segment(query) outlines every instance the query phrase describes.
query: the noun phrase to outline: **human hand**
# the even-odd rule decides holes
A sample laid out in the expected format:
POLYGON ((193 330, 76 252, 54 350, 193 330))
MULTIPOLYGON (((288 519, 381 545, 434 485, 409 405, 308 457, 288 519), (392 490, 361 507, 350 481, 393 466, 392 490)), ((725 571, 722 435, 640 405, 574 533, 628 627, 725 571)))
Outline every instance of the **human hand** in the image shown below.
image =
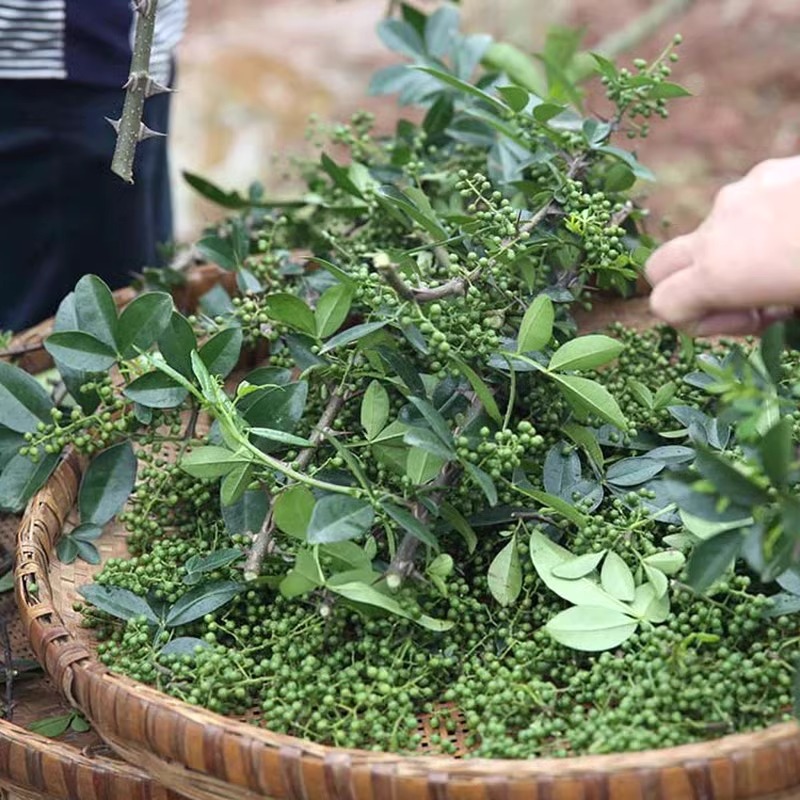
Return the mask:
POLYGON ((756 333, 774 320, 787 317, 800 305, 800 157, 763 161, 742 179, 725 187, 718 193, 709 216, 693 233, 675 238, 655 251, 646 265, 646 276, 654 287, 650 297, 652 313, 672 325, 690 329, 697 335, 756 333))

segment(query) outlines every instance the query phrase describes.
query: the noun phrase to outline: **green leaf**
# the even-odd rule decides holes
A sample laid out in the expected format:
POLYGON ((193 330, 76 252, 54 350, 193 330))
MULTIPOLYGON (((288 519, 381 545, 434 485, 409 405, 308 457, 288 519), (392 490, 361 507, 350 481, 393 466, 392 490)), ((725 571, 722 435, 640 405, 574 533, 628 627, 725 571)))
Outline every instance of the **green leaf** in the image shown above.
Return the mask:
POLYGON ((467 462, 463 465, 465 469, 479 487, 492 507, 496 506, 498 501, 498 496, 495 484, 491 477, 484 471, 473 464, 467 462))
POLYGON ((72 564, 78 556, 78 543, 69 535, 65 535, 60 538, 56 545, 56 555, 62 564, 72 564))
POLYGON ((237 270, 241 263, 240 259, 233 241, 229 238, 225 238, 215 235, 210 235, 202 238, 195 243, 195 248, 204 259, 224 269, 232 272, 237 270))
POLYGON ((104 525, 121 510, 134 488, 137 471, 137 461, 130 441, 125 441, 105 449, 91 462, 82 479, 78 497, 78 507, 82 523, 90 522, 96 525, 104 525))
POLYGON ((706 449, 699 449, 695 461, 695 466, 700 474, 714 485, 719 493, 740 505, 755 506, 769 502, 767 492, 757 484, 738 470, 728 461, 723 457, 706 449))
POLYGON ((329 339, 320 350, 319 353, 323 354, 356 341, 376 331, 381 329, 387 325, 387 321, 363 323, 347 329, 329 339))
POLYGON ((19 433, 33 432, 40 421, 52 423, 51 410, 53 405, 45 389, 32 377, 20 369, 5 362, 0 362, 0 425, 19 433))
POLYGON ((270 428, 258 427, 249 428, 249 433, 254 436, 271 441, 292 446, 307 447, 315 445, 310 439, 294 435, 283 431, 270 428))
POLYGON ((524 111, 530 100, 530 93, 522 87, 511 85, 509 86, 501 86, 497 87, 497 91, 512 110, 516 112, 524 111))
POLYGON ((617 647, 629 638, 637 628, 637 621, 626 614, 614 609, 579 605, 561 612, 551 619, 545 626, 545 630, 559 643, 572 649, 591 652, 606 650, 617 647))
POLYGON ((432 631, 443 632, 452 629, 454 622, 436 619, 425 614, 413 615, 402 606, 396 599, 365 583, 353 582, 349 583, 327 585, 330 590, 353 602, 374 606, 385 610, 397 616, 412 620, 420 626, 432 631))
POLYGON ((678 84, 664 81, 658 84, 653 85, 649 92, 650 97, 657 99, 666 99, 691 96, 691 92, 678 84))
POLYGON ((162 371, 157 370, 142 375, 134 380, 123 389, 123 394, 130 399, 148 408, 157 408, 161 409, 174 408, 181 405, 188 395, 188 390, 182 386, 162 371))
POLYGON ((116 362, 116 354, 114 349, 90 334, 78 331, 64 331, 52 333, 45 341, 45 349, 59 362, 72 369, 90 372, 105 372, 116 362))
POLYGON ((436 58, 443 58, 448 54, 458 35, 459 21, 459 11, 453 6, 446 5, 439 8, 427 18, 424 32, 426 49, 428 54, 436 58))
POLYGON ((496 111, 502 112, 508 110, 508 106, 502 101, 481 89, 467 82, 460 79, 449 73, 437 68, 418 65, 411 67, 432 76, 442 83, 447 85, 488 104, 496 111))
POLYGON ((680 518, 686 530, 699 539, 709 539, 721 533, 734 530, 739 531, 753 524, 753 517, 744 515, 743 509, 737 509, 739 515, 734 519, 728 519, 722 520, 714 518, 708 519, 693 514, 681 508, 679 512, 680 518))
POLYGON ((195 637, 176 637, 167 643, 160 651, 159 655, 195 656, 198 648, 203 649, 209 648, 210 644, 199 638, 195 637))
POLYGON ((86 584, 77 588, 80 595, 97 608, 119 619, 128 620, 137 617, 144 617, 150 625, 156 626, 159 621, 155 613, 145 599, 127 589, 116 586, 108 586, 96 584, 86 584))
POLYGON ((182 171, 182 176, 187 183, 201 195, 212 202, 224 208, 231 210, 239 210, 247 208, 253 204, 236 191, 225 191, 215 184, 201 176, 186 171, 182 171))
POLYGON ((55 454, 48 454, 43 457, 35 464, 26 456, 16 455, 10 460, 0 475, 0 510, 15 512, 21 511, 34 493, 40 489, 53 471, 59 460, 59 456, 55 454))
POLYGON ((415 486, 422 486, 428 483, 436 477, 437 477, 445 463, 445 460, 426 451, 418 448, 413 448, 408 452, 408 456, 406 462, 406 473, 415 486))
POLYGON ((80 558, 87 563, 94 565, 101 563, 101 556, 96 546, 91 542, 80 540, 75 541, 77 553, 80 558))
POLYGON ((278 494, 274 502, 273 512, 275 523, 279 530, 297 539, 305 540, 315 504, 314 494, 308 488, 302 485, 293 485, 278 494))
POLYGON ((456 531, 460 534, 464 541, 470 554, 474 552, 477 546, 477 536, 473 528, 462 514, 450 504, 446 503, 442 503, 439 509, 441 517, 456 531))
POLYGON ((515 602, 522 590, 522 572, 517 545, 516 536, 512 535, 506 545, 499 551, 490 564, 487 576, 488 584, 490 591, 499 604, 503 606, 508 606, 515 602))
POLYGON ((246 534, 253 534, 258 532, 265 521, 269 508, 269 499, 265 491, 261 489, 249 489, 234 503, 222 507, 221 512, 227 532, 231 535, 246 534))
POLYGON ((412 25, 402 20, 390 19, 384 19, 378 24, 377 29, 378 36, 388 49, 399 54, 413 59, 425 55, 425 46, 421 37, 412 25))
POLYGON ((543 484, 546 492, 569 500, 569 490, 581 479, 581 465, 580 460, 576 452, 570 449, 564 454, 565 447, 562 441, 549 449, 543 465, 543 484))
POLYGON ((336 332, 344 323, 348 316, 353 297, 353 291, 342 283, 331 287, 324 292, 318 300, 314 314, 315 318, 316 334, 319 338, 324 339, 336 332))
POLYGON ((575 558, 572 553, 556 544, 543 534, 535 530, 531 533, 530 544, 530 557, 538 575, 548 588, 562 598, 576 605, 601 607, 627 613, 629 608, 606 592, 593 581, 587 578, 569 579, 562 579, 552 573, 555 568, 575 558))
POLYGON ((562 425, 562 430, 569 438, 583 449, 596 469, 601 471, 604 463, 604 456, 596 436, 592 430, 573 422, 569 422, 562 425))
POLYGON ((0 593, 8 592, 14 589, 15 581, 14 572, 13 568, 0 577, 0 593))
POLYGON ((616 401, 606 388, 595 381, 580 376, 551 374, 551 378, 556 381, 563 394, 576 412, 582 415, 592 414, 613 425, 623 430, 627 428, 627 422, 616 401))
POLYGON ((503 421, 503 416, 494 397, 492 390, 474 370, 467 364, 459 358, 453 355, 449 355, 449 360, 468 381, 483 407, 489 417, 500 426, 503 421))
POLYGON ((665 594, 660 597, 656 597, 656 591, 652 584, 648 582, 636 587, 635 598, 631 606, 631 613, 636 617, 657 624, 666 621, 670 613, 670 607, 669 594, 665 594))
POLYGON ((313 336, 316 332, 316 324, 314 314, 307 304, 297 296, 287 293, 275 293, 267 296, 264 301, 270 318, 283 323, 294 329, 313 336))
POLYGON ((245 463, 249 463, 252 459, 247 453, 239 452, 235 453, 227 448, 216 446, 202 446, 193 450, 181 458, 180 465, 183 470, 194 477, 203 478, 217 478, 225 475, 235 468, 245 463))
POLYGON ((726 572, 738 556, 743 544, 743 535, 738 529, 724 532, 698 543, 692 551, 689 558, 686 571, 686 578, 689 585, 699 593, 703 593, 726 572))
POLYGON ((561 498, 545 492, 515 484, 515 488, 522 493, 536 500, 546 508, 550 508, 582 530, 588 523, 588 519, 570 503, 561 498))
POLYGON ((253 482, 253 463, 245 463, 236 466, 223 477, 220 487, 220 500, 223 508, 232 505, 242 498, 249 485, 253 482))
POLYGON ((596 569, 600 562, 606 554, 606 550, 594 553, 590 553, 574 557, 570 560, 565 561, 559 564, 552 569, 552 574, 556 577, 571 580, 582 578, 588 575, 596 569))
POLYGON ((403 438, 404 443, 408 444, 412 448, 420 448, 426 452, 444 461, 448 461, 455 458, 455 452, 444 446, 439 438, 433 432, 426 428, 412 427, 407 428, 403 438))
POLYGON ((548 344, 552 337, 554 318, 554 308, 551 300, 546 294, 540 294, 533 301, 527 310, 521 322, 518 338, 517 349, 518 353, 540 350, 548 344))
POLYGON ((404 509, 390 502, 385 501, 381 503, 382 509, 404 530, 426 545, 438 551, 439 545, 437 538, 427 525, 404 509))
POLYGON ((421 413, 433 432, 447 449, 452 451, 453 443, 453 434, 447 422, 440 412, 436 409, 427 401, 418 397, 412 396, 408 398, 410 403, 421 413))
POLYGON ((406 215, 430 235, 434 241, 444 241, 448 239, 448 233, 444 228, 424 195, 416 194, 412 188, 402 191, 392 184, 387 184, 379 187, 376 193, 377 199, 386 207, 402 212, 406 215))
POLYGON ((667 465, 662 461, 654 460, 646 456, 621 459, 610 466, 606 473, 606 479, 616 486, 626 487, 637 486, 650 480, 664 470, 667 465))
POLYGON ((661 385, 656 392, 653 401, 653 407, 656 409, 663 409, 673 399, 677 391, 676 385, 669 381, 668 383, 661 385))
POLYGON ((608 363, 619 356, 624 349, 624 344, 618 340, 603 335, 593 334, 573 339, 560 346, 553 354, 550 360, 549 369, 554 370, 573 370, 578 371, 595 369, 608 363))
POLYGON ((780 421, 769 429, 764 435, 758 447, 764 469, 771 482, 778 487, 784 485, 787 481, 794 454, 794 445, 792 436, 793 422, 792 417, 783 417, 780 421))
POLYGON ((374 439, 385 427, 389 417, 390 401, 388 393, 378 380, 372 380, 363 395, 360 411, 360 418, 361 424, 365 431, 368 440, 374 439))
POLYGON ((68 730, 75 715, 74 711, 67 713, 36 720, 28 725, 28 730, 39 735, 50 738, 54 738, 62 735, 68 730))
MULTIPOLYGON (((209 572, 213 572, 228 566, 239 560, 244 556, 244 552, 237 548, 223 548, 202 556, 196 555, 189 558, 185 563, 186 574, 199 575, 209 572)), ((244 533, 248 531, 243 529, 238 533, 244 533)), ((265 496, 263 492, 259 492, 263 496, 265 496)))
POLYGON ((243 584, 230 581, 217 581, 206 584, 202 584, 192 589, 181 597, 168 611, 164 623, 168 627, 176 627, 187 624, 215 611, 228 603, 242 591, 243 584))
POLYGON ((657 569, 666 575, 670 576, 679 573, 686 562, 685 556, 679 550, 665 550, 647 556, 643 559, 643 563, 657 569))
POLYGON ((284 386, 266 387, 248 397, 249 402, 243 413, 244 418, 254 428, 278 431, 291 432, 302 418, 305 411, 308 392, 308 382, 301 381, 284 386))
POLYGON ((198 352, 200 358, 206 366, 210 374, 226 378, 239 361, 242 345, 243 336, 241 327, 231 327, 218 332, 202 345, 198 352))
POLYGON ((665 574, 660 570, 644 561, 643 568, 648 580, 653 587, 657 598, 663 597, 668 592, 669 586, 669 582, 665 574))
POLYGON ((306 538, 309 543, 320 544, 354 539, 366 535, 370 530, 374 522, 374 510, 369 502, 339 494, 329 494, 322 497, 315 503, 309 523, 306 538))
POLYGON ((138 351, 145 351, 159 338, 170 321, 173 310, 173 301, 169 294, 161 292, 148 292, 137 297, 123 310, 119 318, 117 340, 118 351, 126 358, 134 357, 138 351))
POLYGON ((79 329, 94 336, 112 349, 116 348, 117 311, 113 296, 108 286, 98 277, 94 275, 84 275, 75 286, 75 311, 79 329))
POLYGON ((601 571, 601 587, 613 597, 624 602, 633 602, 635 595, 635 585, 633 573, 623 559, 617 553, 610 551, 607 556, 601 571))
POLYGON ((186 318, 174 310, 158 341, 158 347, 168 365, 180 373, 185 377, 191 379, 193 375, 191 363, 191 352, 197 348, 197 341, 191 325, 186 318))

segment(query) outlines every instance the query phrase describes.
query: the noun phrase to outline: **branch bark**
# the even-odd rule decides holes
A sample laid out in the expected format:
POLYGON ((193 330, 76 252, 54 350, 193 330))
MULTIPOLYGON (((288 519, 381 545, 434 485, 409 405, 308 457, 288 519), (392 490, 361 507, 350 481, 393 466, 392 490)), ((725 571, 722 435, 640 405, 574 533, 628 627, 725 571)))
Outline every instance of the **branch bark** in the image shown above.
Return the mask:
POLYGON ((137 144, 144 139, 165 134, 150 130, 142 121, 144 103, 147 97, 168 90, 153 80, 149 72, 149 68, 155 25, 158 0, 137 0, 134 5, 136 22, 130 72, 128 80, 125 85, 126 93, 122 115, 119 120, 108 120, 117 131, 117 140, 111 167, 112 171, 128 183, 133 183, 133 165, 137 144))

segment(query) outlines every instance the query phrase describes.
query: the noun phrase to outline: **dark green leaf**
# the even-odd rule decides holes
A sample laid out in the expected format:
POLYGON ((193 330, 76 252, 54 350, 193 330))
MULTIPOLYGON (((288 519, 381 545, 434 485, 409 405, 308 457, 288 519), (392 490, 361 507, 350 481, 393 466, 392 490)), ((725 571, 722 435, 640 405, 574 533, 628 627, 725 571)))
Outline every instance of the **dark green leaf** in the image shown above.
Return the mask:
POLYGON ((190 353, 197 348, 196 338, 191 325, 185 317, 174 310, 171 315, 168 323, 158 340, 158 346, 168 365, 191 380, 192 374, 191 360, 190 353))
POLYGON ((437 68, 417 65, 413 68, 432 76, 442 83, 458 90, 464 94, 469 95, 484 102, 497 111, 504 111, 508 109, 504 102, 481 89, 465 81, 460 79, 449 73, 437 68))
POLYGON ((422 126, 429 139, 435 138, 444 132, 453 119, 454 113, 454 107, 452 99, 449 95, 441 94, 436 100, 428 111, 423 121, 422 126))
POLYGON ((662 461, 652 459, 648 456, 621 459, 609 467, 606 474, 606 479, 611 483, 617 486, 630 487, 639 485, 648 481, 665 469, 666 464, 662 461))
POLYGON ((123 394, 130 399, 148 408, 156 408, 161 409, 174 408, 182 404, 188 394, 188 390, 179 384, 164 372, 157 370, 142 375, 134 380, 123 389, 123 394))
POLYGON ((389 417, 390 401, 388 393, 378 380, 372 380, 368 386, 363 396, 360 411, 360 420, 368 440, 374 439, 385 427, 389 417))
POLYGON ((70 536, 65 534, 58 542, 56 546, 56 553, 59 560, 64 564, 72 564, 78 556, 78 543, 70 536))
POLYGON ((113 349, 90 334, 78 331, 53 332, 45 341, 45 349, 59 362, 72 369, 88 372, 105 372, 116 362, 116 354, 113 349))
POLYGON ((530 93, 525 89, 519 86, 509 85, 511 86, 499 86, 497 90, 498 92, 513 111, 517 112, 524 111, 530 100, 530 93))
POLYGON ((78 554, 82 560, 89 564, 96 565, 101 562, 101 556, 96 546, 91 542, 77 540, 76 543, 78 554))
POLYGON ((322 497, 315 503, 307 531, 307 542, 315 544, 320 544, 353 539, 366 535, 372 527, 374 520, 374 510, 369 503, 359 499, 339 494, 330 494, 322 497))
POLYGON ((182 596, 168 611, 165 620, 165 626, 170 627, 177 627, 195 621, 227 604, 243 590, 243 584, 229 581, 216 581, 210 583, 197 586, 182 596))
POLYGON ((436 241, 442 241, 448 238, 447 232, 442 226, 424 195, 416 194, 412 188, 408 188, 405 193, 390 183, 380 187, 375 196, 384 205, 402 211, 427 232, 436 241))
POLYGON ((444 58, 450 51, 451 47, 457 38, 459 25, 459 12, 454 6, 444 5, 439 8, 427 18, 424 31, 425 45, 428 54, 436 58, 444 58))
POLYGON ((238 267, 240 263, 233 241, 229 238, 225 238, 215 235, 211 235, 203 238, 196 242, 195 247, 201 256, 208 261, 219 266, 228 271, 235 271, 238 267))
POLYGON ((396 374, 405 384, 411 392, 418 396, 425 396, 425 388, 417 370, 412 362, 395 350, 385 347, 378 347, 377 352, 383 362, 388 366, 392 373, 396 374))
POLYGON ((467 547, 469 553, 473 553, 477 545, 477 535, 468 521, 457 509, 448 503, 442 503, 439 510, 442 518, 456 531, 461 535, 467 547))
POLYGON ((72 530, 69 534, 69 536, 77 541, 83 541, 90 542, 99 538, 102 534, 103 530, 102 526, 94 523, 85 522, 79 525, 72 530))
POLYGON ((406 531, 423 543, 438 551, 439 545, 437 538, 427 525, 407 511, 389 502, 384 502, 380 505, 386 513, 406 531))
POLYGON ((39 735, 50 738, 55 738, 65 733, 69 728, 74 716, 74 712, 68 712, 61 715, 53 716, 42 719, 38 719, 28 725, 28 730, 39 735))
POLYGON ((491 419, 499 425, 502 424, 503 416, 500 411, 491 389, 471 367, 460 359, 451 355, 449 360, 469 382, 487 414, 491 419))
POLYGON ((84 275, 75 286, 75 311, 79 330, 89 333, 112 349, 116 348, 117 311, 113 296, 107 285, 98 277, 94 275, 84 275))
MULTIPOLYGON (((211 552, 203 556, 196 555, 191 557, 186 561, 185 566, 187 573, 194 574, 203 574, 209 572, 213 572, 228 566, 239 560, 244 556, 244 552, 237 548, 225 548, 211 552)), ((236 533, 252 533, 252 531, 244 529, 236 533)), ((259 493, 264 496, 264 492, 259 493)))
POLYGON ((452 448, 453 442, 453 434, 447 422, 439 411, 432 406, 429 402, 419 397, 411 396, 408 400, 423 416, 433 432, 441 441, 448 450, 452 448))
MULTIPOLYGON (((308 382, 302 381, 283 386, 266 387, 251 395, 253 399, 244 412, 244 417, 250 425, 256 428, 265 428, 277 431, 292 432, 302 418, 305 410, 308 393, 308 382)), ((265 446, 265 450, 271 449, 265 446)))
POLYGON ((579 456, 574 450, 566 447, 562 441, 551 448, 546 455, 543 468, 543 484, 546 492, 567 499, 573 486, 577 483, 581 476, 581 465, 579 456))
POLYGON ((53 406, 45 389, 32 377, 20 369, 5 362, 0 362, 0 425, 18 433, 33 432, 40 421, 51 423, 52 419, 50 412, 53 406))
POLYGON ((363 323, 349 328, 330 338, 320 350, 320 354, 326 353, 338 348, 352 343, 386 326, 386 321, 377 322, 363 323))
POLYGON ((252 482, 254 468, 252 463, 237 464, 233 469, 226 473, 222 480, 220 487, 220 500, 223 508, 232 505, 242 498, 245 492, 252 482))
POLYGON ((399 54, 413 59, 425 55, 425 45, 419 34, 412 25, 404 21, 393 19, 384 19, 377 25, 377 33, 382 42, 391 50, 399 54))
POLYGON ((404 442, 413 448, 419 448, 443 461, 448 461, 455 458, 455 452, 445 446, 435 434, 426 428, 420 428, 411 426, 407 429, 403 437, 404 442))
POLYGON ((691 96, 691 92, 678 84, 664 81, 653 86, 649 93, 652 98, 657 99, 665 99, 691 96))
POLYGON ((783 417, 780 421, 769 429, 764 435, 758 446, 765 472, 775 486, 782 486, 787 480, 794 454, 794 445, 792 436, 793 420, 789 417, 783 417))
POLYGON ((232 210, 239 210, 249 207, 251 204, 247 199, 235 191, 225 191, 210 181, 202 177, 184 170, 182 174, 185 181, 202 196, 214 203, 224 208, 232 210))
POLYGON ((16 455, 8 463, 0 475, 0 510, 15 512, 21 511, 33 494, 42 487, 58 463, 59 458, 57 454, 48 454, 43 457, 35 464, 26 456, 16 455))
POLYGON ((227 377, 239 360, 242 344, 243 335, 240 327, 231 327, 218 332, 202 345, 198 353, 201 359, 206 366, 210 374, 222 377, 227 377))
POLYGON ((323 169, 331 178, 335 186, 341 189, 347 194, 363 200, 363 194, 350 177, 347 170, 335 163, 326 153, 321 154, 321 164, 323 169))
POLYGON ((743 536, 740 530, 732 530, 724 532, 698 543, 692 551, 688 561, 686 574, 688 583, 699 593, 703 593, 725 573, 739 554, 743 543, 743 536))
POLYGON ((760 354, 768 375, 776 385, 781 381, 783 371, 781 363, 782 354, 785 347, 785 327, 782 322, 772 323, 762 334, 760 342, 760 354))
POLYGON ((128 620, 137 617, 144 617, 150 625, 156 626, 159 621, 155 613, 145 599, 127 589, 116 586, 107 586, 96 584, 87 584, 77 588, 78 592, 90 603, 99 609, 119 619, 128 620))
POLYGON ((198 648, 206 649, 211 646, 202 639, 194 637, 178 637, 168 642, 160 651, 160 655, 195 656, 198 648))
POLYGON ((281 322, 296 330, 312 335, 316 334, 316 324, 313 312, 305 302, 297 296, 287 293, 276 293, 266 297, 265 302, 269 316, 276 321, 281 322))
POLYGON ((170 321, 173 310, 173 301, 169 294, 158 292, 148 292, 137 297, 123 310, 119 318, 117 342, 119 352, 126 358, 134 357, 138 351, 145 351, 159 338, 170 321))
POLYGON ((467 472, 482 491, 491 506, 497 505, 498 499, 497 489, 491 477, 484 471, 478 467, 470 463, 466 463, 464 466, 467 472))
POLYGON ((97 525, 104 525, 121 510, 133 489, 137 472, 137 462, 130 442, 126 441, 112 446, 103 451, 91 462, 82 479, 78 499, 78 506, 82 522, 90 522, 97 525))
POLYGON ((697 454, 695 461, 695 466, 702 476, 711 482, 722 495, 740 504, 755 506, 769 501, 766 491, 753 481, 740 472, 726 459, 706 449, 700 449, 697 454))
POLYGON ((258 532, 263 524, 269 509, 269 500, 265 491, 261 489, 252 489, 246 491, 239 500, 232 504, 222 507, 221 511, 227 532, 231 535, 248 534, 254 534, 258 532))

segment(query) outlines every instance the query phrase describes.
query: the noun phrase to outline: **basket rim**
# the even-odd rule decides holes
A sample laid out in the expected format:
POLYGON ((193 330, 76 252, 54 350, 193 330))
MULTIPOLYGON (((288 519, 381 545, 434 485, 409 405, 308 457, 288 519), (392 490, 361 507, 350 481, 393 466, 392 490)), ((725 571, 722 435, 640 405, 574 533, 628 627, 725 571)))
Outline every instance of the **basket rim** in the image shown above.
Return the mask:
MULTIPOLYGON (((333 747, 275 732, 190 705, 130 678, 110 672, 73 634, 50 603, 49 556, 65 519, 75 501, 83 460, 73 452, 67 452, 48 481, 31 501, 19 530, 15 574, 16 599, 35 654, 72 704, 88 716, 100 735, 116 750, 121 740, 139 744, 173 764, 177 753, 146 726, 135 732, 126 720, 131 709, 148 706, 147 717, 158 713, 160 725, 171 719, 183 732, 203 728, 220 743, 230 737, 253 755, 260 747, 295 760, 309 758, 329 764, 346 764, 349 769, 389 770, 396 778, 411 777, 474 782, 501 778, 515 784, 536 781, 666 772, 678 768, 704 773, 726 759, 738 770, 753 757, 769 751, 777 754, 785 775, 773 791, 800 785, 800 726, 794 722, 779 723, 759 731, 732 734, 698 743, 636 752, 527 759, 461 759, 441 755, 399 754, 333 747), (38 583, 38 593, 32 596, 27 587, 31 579, 38 583)), ((751 791, 729 795, 738 798, 762 796, 751 791)), ((206 772, 212 776, 216 770, 207 767, 206 772)))

